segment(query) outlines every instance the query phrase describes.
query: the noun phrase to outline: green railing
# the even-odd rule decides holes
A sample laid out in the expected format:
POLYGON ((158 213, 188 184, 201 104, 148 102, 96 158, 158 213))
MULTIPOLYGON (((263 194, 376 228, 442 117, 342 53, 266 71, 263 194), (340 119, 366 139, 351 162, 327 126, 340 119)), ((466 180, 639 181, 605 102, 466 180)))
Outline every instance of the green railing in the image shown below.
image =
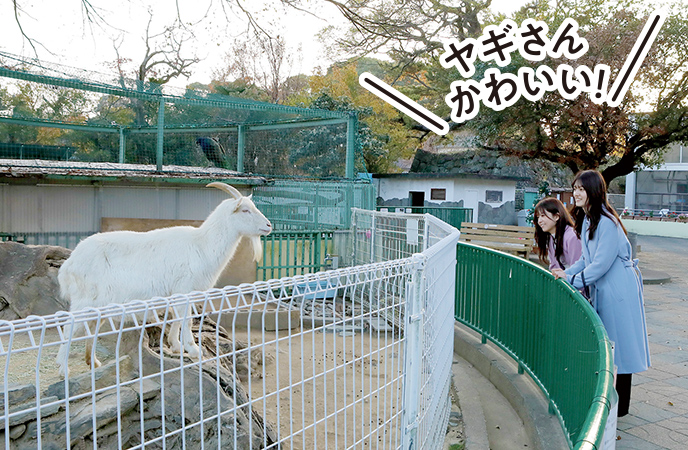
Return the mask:
POLYGON ((12 233, 0 232, 0 241, 12 241, 30 245, 54 245, 74 249, 81 240, 95 233, 96 232, 18 232, 12 233))
POLYGON ((460 230, 461 224, 463 222, 473 222, 473 208, 453 207, 422 207, 394 206, 377 206, 377 211, 400 212, 408 212, 420 214, 428 213, 451 225, 460 230))
POLYGON ((549 272, 529 261, 503 253, 466 243, 459 243, 457 247, 457 270, 455 316, 457 320, 480 333, 484 342, 489 339, 517 361, 520 373, 527 372, 539 386, 549 401, 550 413, 556 414, 571 448, 599 448, 607 419, 613 385, 613 363, 610 343, 603 325, 596 313, 585 299, 564 281, 555 281, 549 272))
POLYGON ((277 231, 269 235, 262 237, 263 249, 263 257, 257 268, 257 280, 279 279, 283 277, 313 273, 326 269, 326 257, 333 252, 333 231, 277 231))

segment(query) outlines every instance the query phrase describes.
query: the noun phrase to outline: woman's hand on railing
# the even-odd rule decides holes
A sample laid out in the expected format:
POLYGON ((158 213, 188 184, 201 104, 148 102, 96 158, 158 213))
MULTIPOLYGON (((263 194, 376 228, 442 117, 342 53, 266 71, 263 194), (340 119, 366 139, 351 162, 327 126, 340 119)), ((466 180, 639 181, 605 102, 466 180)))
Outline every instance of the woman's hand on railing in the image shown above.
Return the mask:
POLYGON ((554 275, 555 279, 563 278, 566 279, 566 275, 564 271, 564 270, 558 268, 552 270, 552 274, 554 275))

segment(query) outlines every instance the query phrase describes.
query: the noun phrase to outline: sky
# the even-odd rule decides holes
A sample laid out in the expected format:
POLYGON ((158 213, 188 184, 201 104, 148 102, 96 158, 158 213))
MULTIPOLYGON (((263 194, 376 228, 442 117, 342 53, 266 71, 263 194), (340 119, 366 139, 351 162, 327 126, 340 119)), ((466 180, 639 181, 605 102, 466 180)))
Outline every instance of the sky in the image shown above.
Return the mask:
MULTIPOLYGON (((24 32, 36 41, 36 50, 42 60, 76 68, 81 68, 114 75, 113 63, 116 59, 115 45, 119 46, 119 54, 138 62, 142 58, 145 29, 150 19, 152 32, 159 32, 166 25, 173 23, 178 13, 172 0, 90 0, 108 26, 91 26, 83 13, 81 0, 20 0, 24 9, 20 13, 24 32), (152 20, 147 13, 153 11, 152 20)), ((246 3, 267 27, 285 38, 287 45, 298 58, 293 58, 289 75, 314 73, 318 67, 325 69, 333 62, 324 55, 324 48, 315 35, 328 24, 343 25, 345 21, 333 6, 317 0, 309 0, 307 13, 281 7, 277 0, 252 0, 246 3), (300 47, 302 52, 294 51, 300 47)), ((189 79, 183 78, 173 81, 169 85, 183 87, 192 82, 209 83, 214 71, 221 69, 224 55, 229 49, 229 44, 246 30, 245 16, 239 11, 222 11, 217 0, 178 0, 179 14, 194 30, 195 38, 187 47, 190 55, 194 51, 203 61, 193 67, 193 74, 189 79)), ((0 41, 0 51, 27 57, 34 57, 35 53, 22 37, 15 20, 11 1, 0 2, 0 28, 3 32, 0 41)), ((510 12, 519 8, 528 0, 492 0, 493 10, 510 12)))

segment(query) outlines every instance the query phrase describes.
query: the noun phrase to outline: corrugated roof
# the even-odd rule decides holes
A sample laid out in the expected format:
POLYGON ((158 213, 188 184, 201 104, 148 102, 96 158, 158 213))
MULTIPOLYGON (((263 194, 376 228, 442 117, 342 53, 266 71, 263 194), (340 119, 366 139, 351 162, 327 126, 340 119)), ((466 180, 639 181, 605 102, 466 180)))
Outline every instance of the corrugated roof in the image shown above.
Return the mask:
POLYGON ((449 172, 441 173, 415 172, 409 172, 405 173, 373 174, 373 178, 392 178, 425 179, 435 179, 439 178, 450 179, 475 178, 497 180, 506 180, 519 181, 526 180, 529 178, 516 176, 472 173, 449 172))
POLYGON ((32 160, 0 159, 0 178, 56 178, 87 179, 95 180, 102 179, 112 179, 138 181, 165 182, 193 182, 202 183, 208 181, 230 181, 237 184, 258 185, 266 184, 266 178, 215 167, 200 167, 163 165, 162 171, 157 171, 155 165, 65 161, 32 160))

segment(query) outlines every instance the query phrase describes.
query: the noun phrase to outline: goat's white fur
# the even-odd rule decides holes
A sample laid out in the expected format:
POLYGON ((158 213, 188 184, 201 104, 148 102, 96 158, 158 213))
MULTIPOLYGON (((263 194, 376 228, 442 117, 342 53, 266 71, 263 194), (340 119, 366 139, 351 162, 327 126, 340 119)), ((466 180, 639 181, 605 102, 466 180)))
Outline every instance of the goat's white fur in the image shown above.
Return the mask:
MULTIPOLYGON (((179 226, 143 232, 119 231, 95 234, 81 241, 59 270, 58 279, 61 295, 70 302, 70 312, 89 307, 100 307, 112 303, 120 303, 206 290, 213 287, 222 271, 234 254, 242 236, 247 236, 252 240, 255 260, 259 260, 262 252, 260 236, 269 234, 273 227, 248 197, 243 197, 234 187, 214 181, 206 186, 222 189, 233 197, 220 203, 200 227, 179 226)), ((169 329, 168 342, 172 351, 181 352, 180 337, 181 332, 184 349, 192 358, 199 359, 201 355, 199 347, 193 340, 190 319, 186 320, 182 330, 182 317, 191 318, 190 306, 186 311, 175 309, 176 320, 169 329)), ((62 343, 57 358, 60 374, 67 376, 66 355, 67 343, 62 343)), ((72 331, 72 325, 65 325, 65 337, 82 332, 84 326, 72 331)), ((92 340, 88 338, 85 359, 90 366, 92 340)), ((97 368, 101 363, 95 358, 93 365, 97 368)))

